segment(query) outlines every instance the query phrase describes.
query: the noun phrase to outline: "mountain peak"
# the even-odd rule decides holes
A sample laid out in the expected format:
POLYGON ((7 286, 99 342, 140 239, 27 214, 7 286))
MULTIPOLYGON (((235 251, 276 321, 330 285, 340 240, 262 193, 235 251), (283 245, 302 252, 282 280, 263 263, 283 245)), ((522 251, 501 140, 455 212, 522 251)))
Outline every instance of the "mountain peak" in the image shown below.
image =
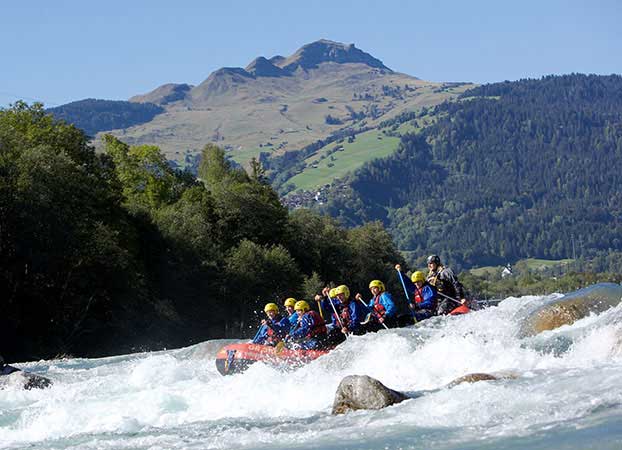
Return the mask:
POLYGON ((245 70, 254 76, 259 77, 277 77, 289 75, 283 69, 277 66, 271 61, 262 56, 257 58, 248 65, 245 70))
POLYGON ((385 66, 382 62, 369 54, 355 47, 355 44, 345 44, 325 39, 321 39, 302 47, 292 55, 285 59, 274 61, 278 66, 289 72, 293 72, 299 67, 306 69, 316 68, 319 64, 327 62, 344 63, 360 63, 365 64, 371 67, 386 70, 392 72, 389 68, 385 66))

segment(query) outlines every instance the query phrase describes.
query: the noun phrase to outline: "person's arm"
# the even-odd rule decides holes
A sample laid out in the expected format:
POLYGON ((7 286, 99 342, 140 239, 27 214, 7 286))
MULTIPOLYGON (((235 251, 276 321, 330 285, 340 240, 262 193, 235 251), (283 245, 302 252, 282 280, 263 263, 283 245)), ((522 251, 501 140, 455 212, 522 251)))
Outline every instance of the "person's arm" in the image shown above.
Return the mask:
POLYGON ((285 316, 279 322, 275 322, 275 326, 273 328, 276 334, 279 338, 283 338, 286 334, 287 335, 290 328, 289 318, 285 316))
POLYGON ((391 294, 387 292, 383 292, 380 298, 380 300, 385 309, 385 316, 388 317, 394 317, 396 313, 396 307, 394 302, 393 302, 391 294))
POLYGON ((444 268, 440 275, 442 279, 448 281, 453 287, 457 297, 456 299, 462 302, 465 298, 464 288, 462 284, 458 280, 451 268, 444 268))
POLYGON ((252 341, 253 344, 263 344, 267 338, 268 326, 266 325, 262 325, 259 330, 257 334, 252 341))
POLYGON ((436 294, 433 288, 429 285, 425 285, 422 289, 421 295, 422 301, 418 306, 423 309, 435 310, 436 304, 435 306, 436 300, 436 294))
POLYGON ((290 332, 290 337, 295 339, 299 339, 305 337, 309 332, 313 324, 313 322, 309 314, 305 314, 299 322, 299 326, 294 330, 290 332))
POLYGON ((350 302, 350 314, 351 320, 349 326, 349 331, 353 332, 358 330, 361 326, 361 322, 365 320, 366 316, 369 312, 368 308, 367 308, 362 304, 354 302, 350 302))

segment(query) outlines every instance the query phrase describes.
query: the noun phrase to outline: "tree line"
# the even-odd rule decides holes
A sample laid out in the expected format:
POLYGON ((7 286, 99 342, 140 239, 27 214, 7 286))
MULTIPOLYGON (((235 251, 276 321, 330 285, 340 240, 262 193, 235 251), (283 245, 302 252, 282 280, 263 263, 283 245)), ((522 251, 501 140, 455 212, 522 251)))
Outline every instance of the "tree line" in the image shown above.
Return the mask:
POLYGON ((171 168, 157 146, 130 146, 110 135, 105 136, 103 152, 95 152, 86 133, 47 114, 40 104, 29 105, 20 102, 0 112, 0 269, 2 324, 0 331, 3 354, 10 360, 46 358, 57 355, 96 356, 183 345, 212 338, 249 336, 265 303, 292 297, 309 299, 325 285, 347 283, 353 291, 367 292, 368 281, 377 277, 397 287, 392 264, 403 261, 387 231, 377 221, 347 230, 333 219, 308 210, 288 212, 266 180, 262 166, 254 161, 249 172, 232 165, 221 148, 209 144, 203 149, 197 177, 171 168))

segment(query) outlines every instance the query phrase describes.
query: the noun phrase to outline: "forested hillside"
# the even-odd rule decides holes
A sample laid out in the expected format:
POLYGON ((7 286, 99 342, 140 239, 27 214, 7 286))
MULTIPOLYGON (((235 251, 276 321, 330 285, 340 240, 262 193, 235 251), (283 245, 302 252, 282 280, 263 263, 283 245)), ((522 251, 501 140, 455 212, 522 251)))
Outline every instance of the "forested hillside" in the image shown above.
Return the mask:
POLYGON ((100 100, 95 99, 84 99, 47 110, 54 115, 57 119, 61 119, 83 130, 90 136, 95 136, 97 132, 126 128, 150 121, 157 115, 164 111, 163 107, 150 103, 137 103, 125 101, 100 100))
POLYGON ((415 258, 433 252, 440 253, 455 264, 464 267, 503 263, 526 257, 550 258, 589 257, 622 249, 622 76, 573 75, 480 86, 466 92, 460 101, 436 106, 434 113, 440 120, 419 134, 404 136, 398 151, 392 156, 369 163, 350 178, 348 194, 335 195, 325 210, 352 225, 379 218, 388 226, 401 249, 414 252, 415 258))
POLYGON ((265 180, 259 165, 249 174, 228 164, 223 150, 210 144, 203 149, 198 181, 187 173, 172 170, 157 146, 129 146, 111 136, 106 136, 104 153, 96 153, 83 132, 45 113, 39 104, 32 107, 20 102, 8 110, 0 110, 0 303, 1 319, 0 342, 11 343, 1 350, 7 359, 23 361, 60 355, 93 356, 184 345, 217 337, 239 337, 253 332, 264 304, 291 296, 309 299, 327 283, 348 283, 353 291, 367 292, 368 280, 378 277, 395 282, 393 263, 403 262, 386 231, 376 222, 352 230, 341 227, 332 219, 305 210, 289 214, 265 180))

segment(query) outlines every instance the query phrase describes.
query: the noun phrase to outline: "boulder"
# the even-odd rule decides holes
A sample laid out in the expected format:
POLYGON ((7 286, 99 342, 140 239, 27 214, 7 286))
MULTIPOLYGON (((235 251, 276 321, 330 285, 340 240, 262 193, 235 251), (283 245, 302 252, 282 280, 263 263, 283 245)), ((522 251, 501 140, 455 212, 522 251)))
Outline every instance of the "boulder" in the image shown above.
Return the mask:
POLYGON ((17 369, 10 366, 5 366, 16 370, 9 374, 0 376, 0 389, 12 388, 15 389, 24 389, 28 390, 33 389, 44 389, 52 386, 53 382, 49 379, 45 377, 17 369))
MULTIPOLYGON (((412 393, 408 395, 404 393, 390 389, 377 380, 368 376, 351 375, 345 377, 338 386, 333 405, 332 414, 335 415, 357 410, 377 410, 395 404, 399 403, 409 398, 415 398, 421 395, 421 393, 412 393)), ((518 378, 517 374, 509 372, 504 372, 493 375, 485 373, 472 373, 456 378, 444 388, 451 388, 462 383, 472 383, 480 381, 486 381, 504 379, 513 379, 518 378)))
POLYGON ((526 318, 521 327, 520 336, 525 337, 537 335, 543 331, 555 329, 563 325, 568 325, 592 313, 599 313, 617 305, 622 301, 622 286, 614 283, 600 283, 574 292, 553 300, 542 306, 533 312, 526 318))
POLYGON ((385 386, 379 381, 368 376, 351 375, 345 377, 338 386, 334 400, 332 414, 342 414, 350 411, 371 409, 375 410, 399 403, 409 398, 409 397, 402 393, 391 389, 385 386))

